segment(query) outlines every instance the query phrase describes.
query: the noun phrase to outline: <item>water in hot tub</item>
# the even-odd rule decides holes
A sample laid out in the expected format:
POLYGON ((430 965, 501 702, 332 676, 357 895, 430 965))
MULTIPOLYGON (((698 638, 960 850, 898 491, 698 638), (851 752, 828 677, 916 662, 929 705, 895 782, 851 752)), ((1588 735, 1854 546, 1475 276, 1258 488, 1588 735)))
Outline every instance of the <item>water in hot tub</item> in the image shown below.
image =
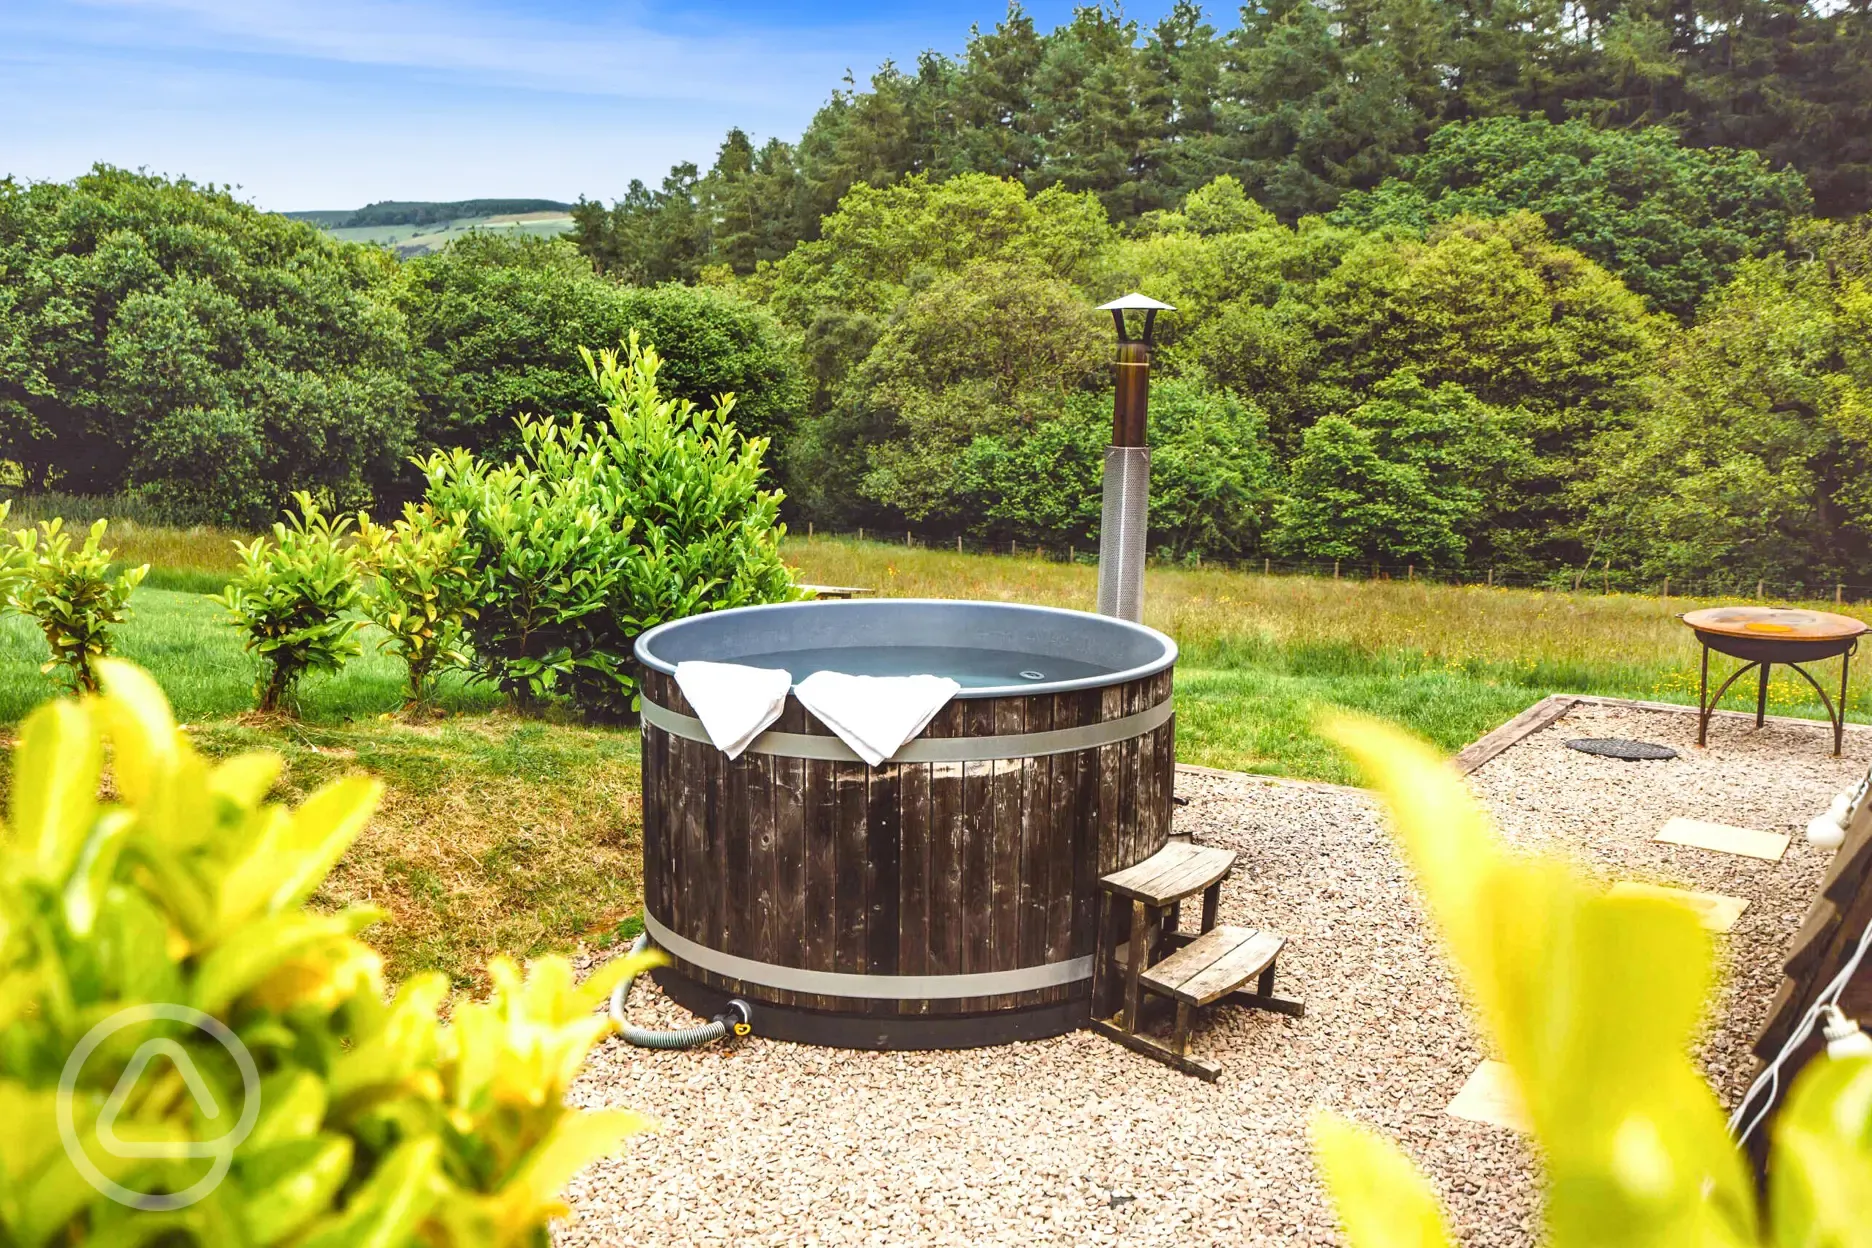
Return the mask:
POLYGON ((867 676, 901 676, 927 674, 951 677, 966 689, 1032 684, 1109 676, 1114 668, 1081 660, 1001 649, 960 646, 921 646, 899 645, 812 648, 734 657, 731 661, 749 666, 787 669, 797 683, 819 669, 867 676))

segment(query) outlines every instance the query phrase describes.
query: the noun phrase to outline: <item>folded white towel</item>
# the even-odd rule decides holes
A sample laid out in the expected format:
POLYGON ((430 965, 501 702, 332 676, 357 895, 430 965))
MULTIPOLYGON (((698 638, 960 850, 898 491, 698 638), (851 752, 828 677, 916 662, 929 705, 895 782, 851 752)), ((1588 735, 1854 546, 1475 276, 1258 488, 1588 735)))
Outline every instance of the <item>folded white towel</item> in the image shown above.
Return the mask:
POLYGON ((925 728, 934 715, 962 689, 953 679, 928 675, 901 677, 870 677, 819 670, 797 685, 793 692, 803 705, 873 767, 882 764, 925 728))
POLYGON ((676 664, 675 680, 708 734, 710 740, 731 759, 737 757, 782 714, 792 681, 789 671, 703 661, 686 661, 676 664))

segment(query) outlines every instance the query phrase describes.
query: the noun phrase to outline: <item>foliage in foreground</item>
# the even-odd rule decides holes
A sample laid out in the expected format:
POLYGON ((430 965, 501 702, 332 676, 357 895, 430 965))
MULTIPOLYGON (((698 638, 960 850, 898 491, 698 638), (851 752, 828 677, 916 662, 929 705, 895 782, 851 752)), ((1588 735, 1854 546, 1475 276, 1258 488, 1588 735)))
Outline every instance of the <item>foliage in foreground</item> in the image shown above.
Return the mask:
MULTIPOLYGON (((52 653, 41 669, 45 674, 62 669, 65 687, 80 692, 97 690, 96 663, 111 654, 114 646, 113 629, 130 618, 129 597, 150 570, 147 564, 112 574, 113 552, 102 545, 108 522, 101 518, 92 524, 82 545, 75 551, 60 519, 54 518, 17 532, 0 574, 7 586, 6 605, 36 621, 52 653)), ((11 505, 0 504, 0 520, 4 519, 11 505)))
POLYGON ((439 514, 463 517, 474 557, 472 597, 478 614, 465 625, 479 670, 525 702, 561 693, 588 714, 615 719, 630 714, 634 697, 631 651, 637 636, 658 623, 708 610, 785 600, 798 594, 780 554, 779 493, 760 488, 767 439, 744 437, 728 419, 735 400, 727 395, 706 409, 661 394, 659 355, 632 333, 623 355, 610 351, 583 357, 608 406, 602 419, 523 420, 520 452, 506 464, 491 464, 466 452, 438 453, 427 460, 428 504, 439 514))
POLYGON ((255 691, 259 711, 279 711, 301 677, 314 672, 336 672, 346 660, 362 651, 356 635, 363 622, 351 614, 362 601, 358 549, 344 540, 352 525, 351 516, 328 517, 308 493, 298 493, 299 514, 274 523, 272 543, 260 538, 238 546, 242 570, 217 599, 230 613, 234 625, 247 634, 246 649, 261 660, 261 673, 255 691))
MULTIPOLYGON (((1684 1245, 1761 1245, 1855 1248, 1868 1243, 1868 1194, 1872 1185, 1872 1058, 1817 1059, 1799 1079, 1777 1122, 1767 1208, 1758 1212, 1751 1174, 1727 1133, 1717 1101, 1688 1054, 1714 978, 1710 939, 1691 910, 1673 901, 1599 893, 1563 861, 1509 852, 1466 787, 1427 745, 1375 721, 1343 719, 1328 728, 1364 769, 1390 806, 1392 828, 1484 1027, 1518 1084, 1545 1169, 1545 1240, 1561 1248, 1684 1245)), ((1331 1193, 1354 1248, 1436 1248, 1454 1243, 1427 1181, 1394 1143, 1329 1113, 1314 1123, 1315 1147, 1331 1193)))
POLYGON ((387 998, 377 956, 354 935, 379 916, 367 909, 312 913, 303 905, 366 823, 381 788, 358 776, 327 784, 293 811, 263 800, 281 770, 276 755, 245 753, 210 766, 178 730, 154 681, 128 664, 105 662, 103 696, 48 704, 26 721, 18 751, 7 833, 0 852, 0 1020, 0 1104, 10 1128, 0 1135, 0 1223, 10 1244, 140 1243, 172 1233, 220 1245, 542 1245, 565 1180, 642 1123, 629 1112, 569 1112, 562 1097, 586 1054, 611 1025, 592 1009, 630 960, 618 959, 578 989, 564 960, 545 959, 523 977, 511 963, 495 961, 489 1000, 455 1002, 448 1025, 438 1022, 446 979, 419 975, 387 998), (69 1058, 100 1023, 107 1029, 75 1072, 64 1148, 57 1086, 69 1058), (161 1003, 184 1006, 213 1027, 121 1014, 161 1003), (106 743, 120 805, 97 801, 106 743), (136 1209, 100 1194, 108 1183, 155 1200, 136 1209), (149 1053, 167 1053, 168 1074, 143 1076, 149 1053))

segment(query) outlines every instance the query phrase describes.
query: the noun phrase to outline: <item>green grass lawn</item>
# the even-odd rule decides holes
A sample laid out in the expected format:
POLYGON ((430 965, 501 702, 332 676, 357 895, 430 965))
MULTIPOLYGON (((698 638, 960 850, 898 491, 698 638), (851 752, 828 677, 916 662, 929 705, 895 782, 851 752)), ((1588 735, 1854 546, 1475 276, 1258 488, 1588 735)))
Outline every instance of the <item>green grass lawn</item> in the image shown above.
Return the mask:
MULTIPOLYGON (((412 722, 399 716, 403 670, 364 633, 364 653, 337 675, 306 680, 296 719, 251 714, 256 667, 222 610, 200 591, 219 588, 234 565, 229 533, 111 526, 121 559, 155 565, 120 636, 120 653, 154 673, 198 744, 214 756, 264 746, 286 757, 283 792, 295 801, 328 778, 363 768, 386 782, 385 804, 320 896, 324 904, 370 900, 392 915, 369 935, 397 974, 434 967, 468 983, 493 952, 527 955, 616 937, 639 905, 640 796, 636 732, 514 716, 489 687, 445 676, 437 716, 412 722)), ((1358 778, 1313 729, 1324 707, 1351 707, 1399 721, 1452 752, 1550 692, 1572 691, 1682 702, 1695 700, 1697 649, 1674 615, 1693 601, 1257 576, 1226 571, 1151 570, 1147 584, 1147 620, 1178 639, 1178 757, 1185 762, 1341 782, 1358 778)), ((806 581, 871 586, 886 595, 997 599, 1091 608, 1096 569, 1027 558, 965 555, 835 539, 789 540, 785 551, 806 581)), ((29 620, 0 615, 0 723, 15 723, 57 688, 39 669, 49 652, 29 620)), ((1770 699, 1776 713, 1819 716, 1805 687, 1777 677, 1770 699)), ((1863 719, 1872 673, 1862 668, 1853 683, 1852 718, 1863 719)))
MULTIPOLYGON (((157 677, 183 723, 250 710, 259 665, 243 651, 241 635, 227 622, 226 612, 203 593, 145 586, 132 595, 132 617, 119 632, 118 654, 148 669, 157 677)), ((363 633, 364 652, 335 676, 309 676, 300 693, 300 717, 313 723, 333 723, 394 712, 402 705, 403 664, 377 651, 378 630, 369 626, 363 633)), ((18 614, 0 615, 0 722, 16 722, 36 704, 57 692, 53 680, 38 669, 50 654, 34 623, 18 614)), ((456 674, 443 677, 440 704, 445 711, 489 711, 499 706, 499 695, 485 686, 469 685, 456 674)))

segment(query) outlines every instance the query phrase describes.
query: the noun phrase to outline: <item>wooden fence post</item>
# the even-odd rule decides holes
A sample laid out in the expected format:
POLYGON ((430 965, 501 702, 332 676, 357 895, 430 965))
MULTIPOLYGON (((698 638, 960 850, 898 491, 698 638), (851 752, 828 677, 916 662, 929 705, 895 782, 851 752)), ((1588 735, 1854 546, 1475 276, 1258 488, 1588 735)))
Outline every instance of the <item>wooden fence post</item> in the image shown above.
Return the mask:
POLYGON ((857 530, 857 538, 861 543, 864 539, 864 530, 861 525, 857 530))
POLYGON ((1336 580, 1340 579, 1340 560, 1335 559, 1334 564, 1334 579, 1336 580))
POLYGON ((1407 583, 1414 583, 1414 562, 1407 564, 1407 583))
POLYGON ((1836 584, 1836 592, 1835 599, 1836 605, 1843 603, 1843 584, 1836 584))
POLYGON ((1486 583, 1487 587, 1492 588, 1494 580, 1494 570, 1491 564, 1487 571, 1487 578, 1486 583))
POLYGON ((1758 578, 1756 598, 1760 600, 1764 596, 1763 591, 1764 581, 1758 578))
POLYGON ((956 550, 958 554, 963 554, 963 538, 959 534, 956 538, 956 550))
POLYGON ((808 528, 808 536, 810 540, 814 535, 814 526, 812 521, 809 521, 808 528))
POLYGON ((1670 596, 1670 577, 1668 574, 1664 577, 1663 586, 1663 592, 1662 596, 1667 604, 1670 596))
POLYGON ((1264 576, 1271 575, 1271 558, 1264 557, 1264 576))

